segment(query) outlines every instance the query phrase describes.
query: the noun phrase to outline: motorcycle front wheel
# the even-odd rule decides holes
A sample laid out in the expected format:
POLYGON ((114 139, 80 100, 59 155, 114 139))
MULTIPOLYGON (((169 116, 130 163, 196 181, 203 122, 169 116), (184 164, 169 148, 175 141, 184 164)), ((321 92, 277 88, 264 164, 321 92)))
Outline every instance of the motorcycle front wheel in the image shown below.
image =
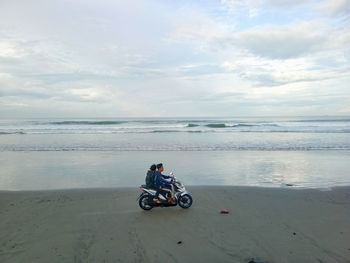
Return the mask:
POLYGON ((191 207, 191 206, 193 202, 191 195, 187 194, 183 194, 185 195, 180 196, 178 200, 178 203, 180 207, 186 209, 190 207, 191 207))
POLYGON ((149 194, 146 194, 142 195, 139 199, 139 204, 140 208, 142 208, 144 210, 150 210, 154 207, 150 204, 150 199, 152 198, 149 194))

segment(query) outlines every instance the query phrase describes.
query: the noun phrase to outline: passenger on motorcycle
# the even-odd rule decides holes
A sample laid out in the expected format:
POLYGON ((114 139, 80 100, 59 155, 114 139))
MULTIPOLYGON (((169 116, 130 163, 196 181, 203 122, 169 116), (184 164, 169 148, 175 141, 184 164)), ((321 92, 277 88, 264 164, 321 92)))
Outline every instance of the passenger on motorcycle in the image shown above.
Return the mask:
POLYGON ((154 164, 152 164, 147 172, 146 178, 145 179, 146 187, 151 189, 155 189, 156 188, 155 183, 155 179, 156 165, 154 164))
MULTIPOLYGON (((157 167, 157 171, 155 173, 155 185, 159 191, 165 191, 169 193, 170 193, 170 200, 173 200, 174 198, 172 188, 171 176, 163 175, 162 173, 164 170, 163 164, 162 163, 158 163, 156 167, 157 167)), ((159 193, 158 191, 156 197, 158 197, 159 193)))
POLYGON ((158 197, 159 196, 159 192, 158 188, 155 184, 155 179, 156 165, 154 164, 152 164, 147 172, 145 180, 146 186, 147 188, 156 190, 156 194, 154 199, 152 200, 155 202, 160 203, 160 201, 158 197))

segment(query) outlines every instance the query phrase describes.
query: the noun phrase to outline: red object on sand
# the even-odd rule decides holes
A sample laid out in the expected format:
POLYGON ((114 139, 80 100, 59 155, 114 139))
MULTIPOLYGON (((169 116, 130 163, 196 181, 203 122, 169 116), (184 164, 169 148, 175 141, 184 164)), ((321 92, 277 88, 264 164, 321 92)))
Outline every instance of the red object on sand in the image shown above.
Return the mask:
POLYGON ((229 213, 228 209, 221 209, 220 213, 223 214, 228 214, 229 213))

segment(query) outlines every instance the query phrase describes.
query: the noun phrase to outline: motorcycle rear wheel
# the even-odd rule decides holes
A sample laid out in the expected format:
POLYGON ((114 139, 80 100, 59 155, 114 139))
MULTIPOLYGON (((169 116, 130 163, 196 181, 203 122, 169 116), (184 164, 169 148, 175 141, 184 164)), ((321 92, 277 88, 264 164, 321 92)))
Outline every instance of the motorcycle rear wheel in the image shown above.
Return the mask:
POLYGON ((152 196, 148 194, 146 194, 142 195, 139 199, 139 204, 140 208, 142 208, 144 210, 151 210, 153 207, 151 203, 150 205, 150 200, 152 197, 152 196))

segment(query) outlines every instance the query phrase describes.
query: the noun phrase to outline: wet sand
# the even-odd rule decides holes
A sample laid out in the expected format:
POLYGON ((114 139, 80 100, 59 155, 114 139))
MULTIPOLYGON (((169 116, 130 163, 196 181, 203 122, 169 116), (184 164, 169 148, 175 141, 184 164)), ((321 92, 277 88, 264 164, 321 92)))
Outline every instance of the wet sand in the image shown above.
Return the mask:
POLYGON ((156 208, 150 211, 141 211, 136 201, 139 191, 133 188, 65 190, 39 191, 0 192, 0 263, 31 262, 184 262, 328 262, 350 262, 350 187, 335 188, 331 191, 244 187, 187 187, 193 193, 194 203, 190 209, 185 210, 178 207, 168 208, 156 208), (228 209, 230 214, 219 214, 222 208, 228 209))

